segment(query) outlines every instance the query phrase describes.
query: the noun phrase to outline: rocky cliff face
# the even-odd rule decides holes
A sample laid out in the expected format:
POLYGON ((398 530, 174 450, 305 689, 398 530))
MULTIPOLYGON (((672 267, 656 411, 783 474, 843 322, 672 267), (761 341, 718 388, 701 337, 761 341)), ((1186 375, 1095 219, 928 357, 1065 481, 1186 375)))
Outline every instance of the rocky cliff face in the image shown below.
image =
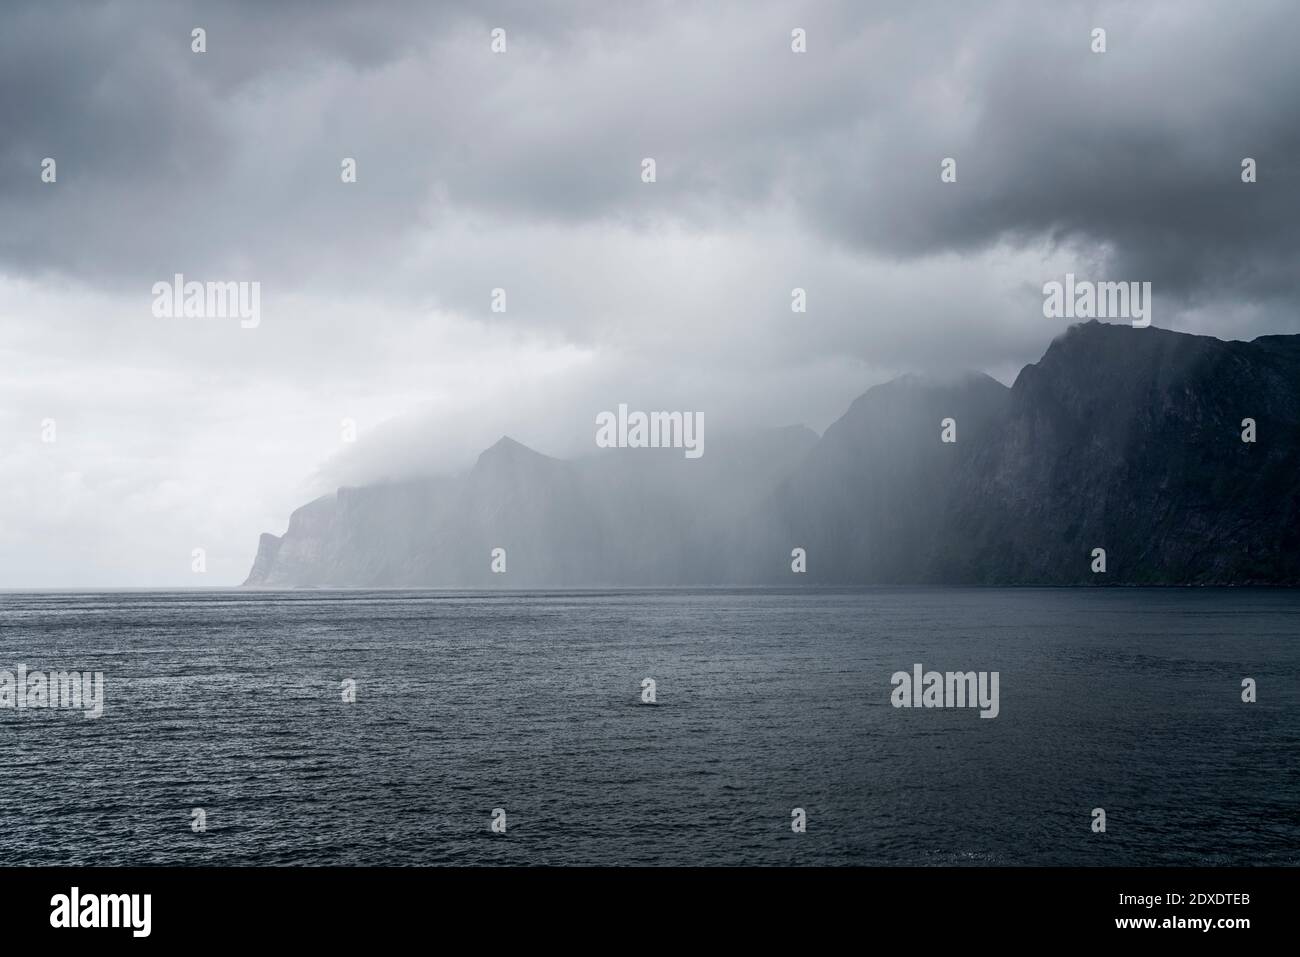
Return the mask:
POLYGON ((1247 343, 1094 322, 1070 328, 1008 388, 981 374, 943 382, 908 376, 869 390, 819 439, 807 428, 776 429, 732 440, 712 439, 704 458, 686 461, 677 450, 621 449, 572 463, 548 458, 506 438, 487 450, 467 475, 345 489, 296 510, 284 536, 263 535, 247 584, 267 586, 446 587, 574 587, 608 585, 866 583, 1300 583, 1300 336, 1262 338, 1247 343), (796 546, 807 549, 807 574, 792 574, 790 552, 796 546), (507 573, 491 573, 490 551, 506 548, 507 573), (1106 573, 1092 572, 1094 548, 1106 549, 1106 573), (955 419, 956 442, 942 442, 942 420, 955 419), (1240 440, 1245 418, 1254 419, 1257 442, 1240 440))
POLYGON ((1012 388, 1005 416, 959 477, 944 520, 950 532, 933 555, 929 578, 940 581, 1072 583, 1300 583, 1300 337, 1264 337, 1248 343, 1095 322, 1073 328, 1051 345, 1041 361, 1024 369, 1012 388), (1093 574, 1090 556, 1093 548, 1106 549, 1107 573, 1093 574), (1242 442, 1243 418, 1255 420, 1257 442, 1242 442))

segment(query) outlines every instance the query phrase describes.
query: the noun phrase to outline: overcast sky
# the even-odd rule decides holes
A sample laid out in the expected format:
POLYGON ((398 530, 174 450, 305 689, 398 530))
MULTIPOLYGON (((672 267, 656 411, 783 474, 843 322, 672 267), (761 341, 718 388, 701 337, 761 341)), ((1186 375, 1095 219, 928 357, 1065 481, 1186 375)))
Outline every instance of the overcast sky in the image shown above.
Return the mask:
POLYGON ((995 3, 603 3, 24 3, 0 5, 0 588, 236 584, 246 575, 261 531, 283 532, 290 510, 338 484, 461 468, 504 433, 560 457, 592 452, 595 414, 618 404, 702 412, 708 431, 800 423, 822 430, 865 388, 903 371, 984 369, 1008 384, 1065 326, 1042 315, 1042 283, 1065 275, 1153 282, 1155 325, 1231 338, 1300 331, 1300 7, 1293 2, 995 3), (154 317, 152 286, 178 273, 191 280, 260 282, 262 323, 154 317), (1241 183, 1241 159, 1258 160, 1258 184, 1241 183), (791 288, 807 289, 807 313, 791 313, 791 288), (939 181, 943 157, 957 159, 957 183, 939 181), (190 572, 194 547, 207 549, 207 575, 190 572), (342 158, 357 159, 357 183, 341 183, 342 158), (207 30, 207 53, 191 52, 192 28, 207 30), (358 442, 342 442, 341 419, 357 421, 358 442), (1105 54, 1091 52, 1093 27, 1107 30, 1105 54), (807 53, 791 52, 792 29, 806 30, 807 53), (43 158, 56 159, 57 182, 41 182, 43 158), (657 182, 641 182, 644 157, 656 159, 657 182), (492 53, 490 31, 505 29, 506 53, 492 53), (507 312, 490 311, 495 287, 506 289, 507 312))

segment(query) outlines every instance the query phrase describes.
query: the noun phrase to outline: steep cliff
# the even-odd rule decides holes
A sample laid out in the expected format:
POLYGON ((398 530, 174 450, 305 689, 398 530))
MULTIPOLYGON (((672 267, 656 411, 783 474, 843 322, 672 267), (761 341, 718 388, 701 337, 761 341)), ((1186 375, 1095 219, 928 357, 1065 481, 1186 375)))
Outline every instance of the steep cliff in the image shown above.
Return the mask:
POLYGON ((284 536, 263 535, 247 584, 269 586, 577 587, 601 585, 959 583, 1119 584, 1300 583, 1300 335, 1232 342, 1162 330, 1092 322, 1070 328, 1008 388, 980 373, 943 381, 908 375, 869 390, 820 438, 799 426, 710 441, 706 456, 691 461, 670 449, 614 449, 576 461, 559 461, 502 438, 463 476, 344 489, 295 511, 284 536), (507 574, 492 574, 489 555, 497 546, 507 549, 507 574), (791 549, 807 549, 807 574, 791 573, 791 549), (1256 442, 1242 442, 1244 419, 1253 419, 1256 442), (1105 549, 1106 572, 1094 572, 1094 549, 1105 549))

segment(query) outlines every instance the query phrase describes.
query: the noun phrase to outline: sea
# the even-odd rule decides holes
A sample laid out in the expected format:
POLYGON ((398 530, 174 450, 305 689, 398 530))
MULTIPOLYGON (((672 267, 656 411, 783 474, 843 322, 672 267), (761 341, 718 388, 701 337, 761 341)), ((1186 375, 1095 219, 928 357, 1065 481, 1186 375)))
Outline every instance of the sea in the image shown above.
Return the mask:
POLYGON ((0 593, 0 706, 5 672, 103 672, 102 715, 69 708, 17 707, 16 679, 0 713, 0 863, 7 865, 1066 865, 1300 865, 1300 590, 1093 588, 676 589, 519 592, 231 590, 0 593), (998 673, 997 717, 971 707, 894 707, 894 674, 923 670, 998 673))

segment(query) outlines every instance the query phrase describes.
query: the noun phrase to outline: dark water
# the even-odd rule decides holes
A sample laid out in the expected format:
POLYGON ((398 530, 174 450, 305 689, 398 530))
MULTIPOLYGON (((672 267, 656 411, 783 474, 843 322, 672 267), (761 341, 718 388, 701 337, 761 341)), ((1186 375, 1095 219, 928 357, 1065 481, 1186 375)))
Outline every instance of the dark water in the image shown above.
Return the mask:
POLYGON ((703 591, 483 594, 397 592, 0 594, 0 669, 103 670, 107 705, 98 721, 67 711, 0 710, 0 862, 7 864, 608 864, 1300 864, 1300 593, 1280 591, 1085 589, 877 589, 860 591, 703 591), (890 675, 917 662, 938 670, 1000 671, 1000 716, 987 721, 974 710, 896 709, 889 705, 890 675), (657 706, 639 703, 644 677, 657 681, 657 706), (1244 676, 1258 680, 1259 702, 1241 703, 1244 676), (791 833, 793 807, 807 809, 808 832, 791 833), (1106 809, 1107 833, 1091 833, 1092 808, 1106 809), (508 833, 491 834, 490 816, 504 807, 508 833), (357 703, 342 702, 343 678, 357 680, 357 703), (190 830, 195 807, 207 811, 207 833, 190 830))

